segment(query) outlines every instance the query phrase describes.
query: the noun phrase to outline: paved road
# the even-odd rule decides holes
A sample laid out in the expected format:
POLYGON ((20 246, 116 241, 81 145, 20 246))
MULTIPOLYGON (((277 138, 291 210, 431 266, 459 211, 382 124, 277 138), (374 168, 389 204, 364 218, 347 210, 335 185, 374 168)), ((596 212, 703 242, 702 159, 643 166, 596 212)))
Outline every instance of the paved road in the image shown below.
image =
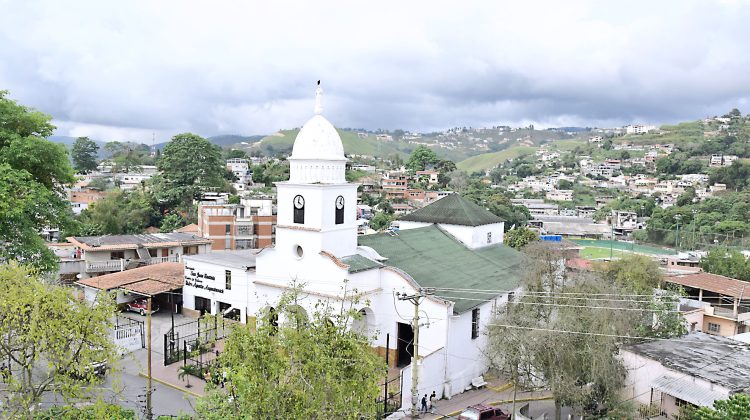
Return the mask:
MULTIPOLYGON (((118 372, 108 374, 104 382, 94 392, 95 396, 100 396, 106 401, 112 402, 135 410, 139 417, 143 417, 145 413, 145 397, 147 386, 147 379, 139 375, 139 372, 146 372, 147 358, 148 354, 146 349, 141 349, 124 356, 117 364, 118 372)), ((194 414, 195 397, 168 386, 152 381, 152 404, 154 416, 161 415, 177 415, 181 413, 194 414)), ((152 366, 162 365, 163 361, 163 336, 171 326, 171 315, 167 312, 154 314, 152 318, 152 366)), ((62 405, 66 403, 56 395, 48 395, 41 404, 42 408, 47 408, 53 405, 62 405)), ((122 315, 145 322, 145 317, 132 313, 126 313, 122 315)), ((175 315, 175 324, 184 322, 189 319, 179 315, 175 315)))

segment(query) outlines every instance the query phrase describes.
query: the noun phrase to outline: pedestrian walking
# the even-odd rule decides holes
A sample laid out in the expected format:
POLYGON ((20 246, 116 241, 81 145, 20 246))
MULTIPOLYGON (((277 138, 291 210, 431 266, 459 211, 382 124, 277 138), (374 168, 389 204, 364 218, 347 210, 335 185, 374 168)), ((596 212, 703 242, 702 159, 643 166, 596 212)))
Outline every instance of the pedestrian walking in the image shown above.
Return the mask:
POLYGON ((421 410, 423 413, 427 413, 427 394, 424 394, 424 395, 421 401, 421 410))
POLYGON ((433 390, 432 394, 431 394, 429 399, 430 411, 431 414, 435 414, 436 403, 437 401, 436 392, 433 390))

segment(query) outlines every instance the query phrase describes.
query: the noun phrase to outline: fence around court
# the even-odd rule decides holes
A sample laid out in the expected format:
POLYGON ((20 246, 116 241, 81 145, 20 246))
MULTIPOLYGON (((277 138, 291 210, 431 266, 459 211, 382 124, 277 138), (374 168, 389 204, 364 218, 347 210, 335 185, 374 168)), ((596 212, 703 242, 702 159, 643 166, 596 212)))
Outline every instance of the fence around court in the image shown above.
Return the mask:
POLYGON ((611 248, 616 250, 653 255, 674 255, 677 253, 674 249, 664 248, 628 242, 607 240, 583 239, 571 239, 571 241, 579 245, 586 247, 606 248, 607 249, 611 248))

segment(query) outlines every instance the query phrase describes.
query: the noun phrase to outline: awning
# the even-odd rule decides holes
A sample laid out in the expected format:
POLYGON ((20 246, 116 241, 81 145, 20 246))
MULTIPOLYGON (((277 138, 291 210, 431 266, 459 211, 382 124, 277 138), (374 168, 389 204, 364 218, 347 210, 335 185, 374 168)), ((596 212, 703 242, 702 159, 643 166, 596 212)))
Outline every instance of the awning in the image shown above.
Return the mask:
POLYGON ((653 389, 699 406, 708 407, 713 407, 714 401, 729 398, 723 393, 699 386, 695 383, 687 380, 679 379, 666 376, 661 376, 655 380, 652 384, 653 389))

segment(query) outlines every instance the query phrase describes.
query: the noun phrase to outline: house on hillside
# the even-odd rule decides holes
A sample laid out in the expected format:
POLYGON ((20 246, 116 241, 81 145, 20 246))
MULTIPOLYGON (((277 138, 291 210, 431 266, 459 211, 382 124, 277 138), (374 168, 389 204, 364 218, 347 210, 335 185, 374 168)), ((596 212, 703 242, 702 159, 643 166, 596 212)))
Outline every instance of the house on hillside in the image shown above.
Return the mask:
MULTIPOLYGON (((308 318, 319 302, 349 303, 363 316, 351 326, 372 337, 371 346, 394 367, 400 367, 402 384, 411 384, 411 363, 418 363, 418 393, 437 392, 438 396, 450 396, 462 391, 488 369, 482 350, 487 345, 483 332, 494 311, 506 303, 510 292, 518 289, 522 262, 520 253, 502 244, 502 220, 480 212, 458 196, 449 195, 414 213, 450 216, 449 222, 435 220, 395 232, 370 235, 357 235, 357 184, 346 181, 344 152, 341 140, 334 126, 318 112, 299 132, 292 150, 289 181, 278 183, 278 221, 275 246, 247 255, 226 253, 185 257, 184 313, 238 314, 242 323, 266 323, 281 295, 297 285, 302 291, 295 313, 308 318), (419 347, 415 349, 413 323, 414 307, 411 302, 397 298, 397 293, 410 295, 425 292, 419 306, 419 347), (459 224, 461 215, 482 218, 482 223, 459 224), (474 237, 484 237, 484 246, 470 246, 474 237), (488 220, 491 224, 491 243, 486 245, 488 220), (350 293, 354 288, 359 299, 357 303, 350 293), (497 290, 493 293, 474 291, 497 290), (418 350, 419 358, 411 359, 418 350)), ((405 391, 401 396, 401 403, 410 405, 411 395, 405 391)), ((278 322, 291 322, 281 317, 278 322)))
POLYGON ((112 235, 81 237, 68 237, 67 239, 73 246, 69 256, 60 259, 60 275, 77 275, 77 279, 82 279, 164 262, 180 262, 182 256, 209 252, 211 241, 193 234, 183 233, 158 233, 156 234, 112 235))
POLYGON ((747 393, 750 389, 750 345, 727 338, 714 336, 698 332, 678 338, 652 341, 623 347, 619 353, 627 371, 626 381, 622 393, 623 400, 639 402, 648 412, 650 418, 678 418, 682 407, 713 407, 714 401, 727 399, 735 393, 747 393))
POLYGON ((691 331, 702 331, 711 335, 732 336, 747 332, 750 325, 750 283, 743 281, 719 275, 703 272, 667 276, 663 279, 668 283, 681 286, 687 292, 687 297, 681 299, 680 309, 685 313, 685 317, 691 331))

